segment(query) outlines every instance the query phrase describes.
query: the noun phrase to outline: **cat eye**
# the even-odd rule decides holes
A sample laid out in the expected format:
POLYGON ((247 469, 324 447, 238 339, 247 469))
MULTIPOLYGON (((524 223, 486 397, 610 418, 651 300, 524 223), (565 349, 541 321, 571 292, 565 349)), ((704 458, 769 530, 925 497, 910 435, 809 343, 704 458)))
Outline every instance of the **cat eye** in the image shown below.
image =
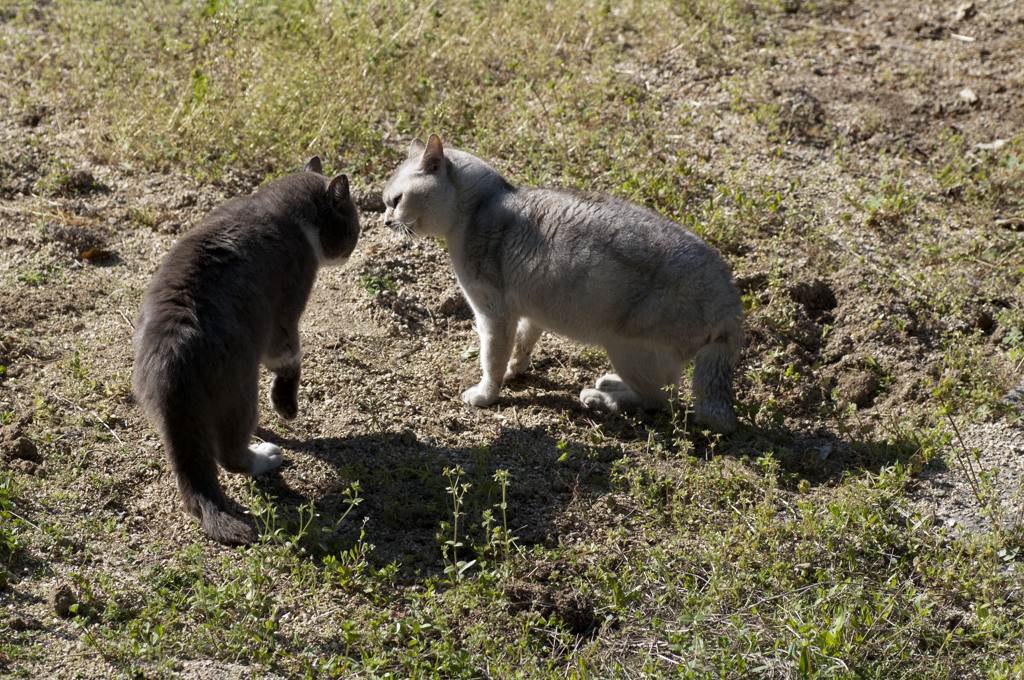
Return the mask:
POLYGON ((402 194, 400 193, 391 198, 391 204, 390 202, 391 207, 397 207, 399 203, 400 203, 402 198, 402 194))

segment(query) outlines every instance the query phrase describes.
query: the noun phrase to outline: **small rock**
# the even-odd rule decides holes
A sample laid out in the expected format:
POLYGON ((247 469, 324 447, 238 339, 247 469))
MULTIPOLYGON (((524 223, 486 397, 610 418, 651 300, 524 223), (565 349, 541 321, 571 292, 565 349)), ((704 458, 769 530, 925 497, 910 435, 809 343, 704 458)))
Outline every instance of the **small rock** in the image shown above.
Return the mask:
POLYGON ((417 439, 415 433, 408 429, 406 429, 401 432, 399 438, 402 444, 407 447, 412 447, 417 443, 417 439))
POLYGON ((11 469, 26 475, 35 475, 38 469, 38 465, 32 461, 16 458, 11 460, 9 464, 11 469))
POLYGON ((969 105, 974 105, 978 103, 979 99, 976 93, 970 88, 963 88, 958 94, 959 98, 969 105))
POLYGON ((975 148, 979 150, 990 151, 996 151, 1003 147, 1010 140, 1006 138, 999 138, 1001 139, 996 139, 990 142, 980 143, 975 144, 975 148))
POLYGON ((834 333, 828 337, 822 357, 825 362, 829 364, 838 362, 844 357, 853 352, 855 345, 854 340, 848 334, 834 333))
POLYGON ((954 22, 958 22, 972 18, 978 13, 974 2, 967 2, 957 7, 954 18, 954 22))
POLYGON ((71 614, 71 608, 77 601, 74 592, 70 586, 66 584, 58 584, 53 587, 48 597, 48 602, 55 613, 62 618, 68 618, 71 614))
POLYGON ((888 149, 893 145, 894 141, 893 136, 881 132, 877 132, 865 141, 865 144, 869 147, 875 149, 888 149))
POLYGON ((12 631, 19 632, 31 630, 39 630, 43 628, 39 621, 31 617, 16 616, 10 620, 10 627, 12 631))
POLYGON ((823 126, 825 122, 825 109, 819 100, 804 89, 797 88, 789 91, 781 98, 778 119, 778 124, 781 132, 785 134, 794 133, 804 136, 819 136, 823 130, 823 126))
POLYGON ((95 178, 91 173, 85 170, 78 170, 58 183, 58 193, 65 195, 69 195, 87 193, 104 188, 95 178))
POLYGON ((999 402, 1003 404, 1020 410, 1024 410, 1024 382, 1021 382, 1009 391, 999 402))
POLYGON ((171 210, 181 210, 196 205, 197 199, 196 194, 189 192, 184 192, 168 202, 168 208, 171 210))

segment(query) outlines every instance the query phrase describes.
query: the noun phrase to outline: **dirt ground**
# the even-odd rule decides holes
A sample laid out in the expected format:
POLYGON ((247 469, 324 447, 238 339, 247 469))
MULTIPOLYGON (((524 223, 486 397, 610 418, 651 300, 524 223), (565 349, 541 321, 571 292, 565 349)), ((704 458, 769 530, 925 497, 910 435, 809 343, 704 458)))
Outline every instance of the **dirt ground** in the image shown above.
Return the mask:
MULTIPOLYGON (((913 452, 885 442, 938 410, 934 389, 951 367, 947 336, 957 329, 972 337, 971 351, 994 366, 989 387, 1005 405, 963 431, 965 446, 979 449, 978 465, 1002 470, 994 479, 1012 512, 1024 469, 1020 366, 1005 361, 1007 332, 1000 314, 1021 307, 1021 195, 1004 194, 980 204, 968 200, 971 184, 943 186, 937 172, 947 155, 970 153, 978 164, 1024 129, 1024 10, 1018 2, 980 2, 968 13, 946 3, 826 3, 818 14, 778 15, 765 29, 765 51, 749 58, 770 60, 770 79, 746 84, 740 101, 728 79, 742 76, 742 64, 722 63, 716 78, 699 58, 679 52, 636 62, 625 52, 622 67, 645 88, 699 113, 699 123, 682 146, 701 149, 700 170, 724 183, 730 172, 766 179, 783 203, 773 218, 737 230, 739 241, 715 238, 751 303, 746 353, 737 378, 737 400, 745 427, 737 436, 711 443, 695 432, 697 455, 722 454, 734 461, 775 451, 788 475, 821 488, 900 458, 914 466, 913 452), (880 207, 874 219, 845 199, 898 174, 917 203, 895 216, 880 207), (774 47, 816 30, 817 56, 787 62, 774 47), (969 304, 936 313, 945 285, 967 288, 969 304), (970 253, 976 241, 997 247, 999 259, 946 257, 943 252, 970 253), (1014 273, 993 289, 992 267, 1014 273), (763 108, 779 112, 765 124, 755 113, 763 108), (857 415, 839 415, 852 402, 857 415)), ((617 456, 641 455, 651 432, 668 432, 665 417, 649 413, 623 418, 587 411, 576 396, 609 369, 602 353, 546 334, 536 350, 530 371, 506 387, 495 408, 471 409, 458 397, 478 379, 477 336, 443 248, 435 242, 410 240, 383 227, 378 185, 359 185, 363 236, 349 265, 321 272, 302 324, 305 359, 298 420, 279 422, 265 403, 258 437, 283 446, 287 463, 257 484, 288 507, 314 501, 323 518, 342 514, 347 484, 359 478, 377 559, 429 570, 442 566, 435 535, 447 512, 443 485, 430 482, 441 468, 462 464, 480 481, 501 468, 511 472, 510 527, 523 544, 584 541, 624 520, 608 478, 617 456), (372 292, 366 282, 387 279, 399 288, 372 292), (595 455, 561 457, 584 448, 595 455)), ((10 92, 0 96, 0 397, 0 410, 15 416, 0 434, 4 464, 24 476, 66 475, 72 462, 81 471, 77 482, 94 486, 90 502, 64 506, 60 498, 29 500, 54 520, 86 515, 127 525, 140 543, 160 546, 157 555, 198 540, 199 529, 182 511, 158 438, 130 397, 132 324, 148 281, 171 244, 221 200, 252 191, 262 178, 235 167, 219 181, 202 184, 182 174, 151 174, 97 162, 89 153, 90 119, 54 106, 23 108, 10 92), (55 182, 54 167, 70 169, 55 182)), ((953 457, 944 465, 930 462, 914 478, 907 492, 949 528, 979 530, 989 525, 953 457)), ((244 481, 225 477, 229 497, 244 499, 244 481)), ((512 182, 517 181, 514 160, 494 159, 512 182)))

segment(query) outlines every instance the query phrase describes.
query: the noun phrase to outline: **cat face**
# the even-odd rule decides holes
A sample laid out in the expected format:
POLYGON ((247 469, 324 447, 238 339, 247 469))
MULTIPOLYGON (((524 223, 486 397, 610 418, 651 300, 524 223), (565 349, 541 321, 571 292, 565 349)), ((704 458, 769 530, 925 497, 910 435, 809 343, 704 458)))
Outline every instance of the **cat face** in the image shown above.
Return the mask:
POLYGON ((385 225, 399 229, 410 235, 444 237, 448 235, 454 224, 456 199, 456 192, 452 180, 452 169, 450 161, 446 158, 439 138, 432 134, 426 144, 417 139, 412 142, 408 158, 398 169, 385 186, 382 196, 386 207, 385 225))

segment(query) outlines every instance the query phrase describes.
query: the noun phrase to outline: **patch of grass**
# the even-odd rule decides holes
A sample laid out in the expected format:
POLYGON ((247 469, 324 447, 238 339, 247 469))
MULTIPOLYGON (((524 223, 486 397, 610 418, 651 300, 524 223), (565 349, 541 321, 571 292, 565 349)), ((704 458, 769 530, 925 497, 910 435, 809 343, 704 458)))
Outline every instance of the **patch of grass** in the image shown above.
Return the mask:
MULTIPOLYGON (((9 567, 29 545, 27 533, 31 526, 27 520, 20 513, 18 507, 18 492, 16 484, 9 470, 4 468, 0 470, 0 527, 0 566, 9 567)), ((0 571, 0 590, 4 589, 11 575, 3 567, 0 571)))
POLYGON ((31 270, 33 271, 24 272, 17 275, 17 281, 24 285, 32 287, 39 287, 45 284, 49 281, 49 275, 47 272, 40 270, 31 270))

